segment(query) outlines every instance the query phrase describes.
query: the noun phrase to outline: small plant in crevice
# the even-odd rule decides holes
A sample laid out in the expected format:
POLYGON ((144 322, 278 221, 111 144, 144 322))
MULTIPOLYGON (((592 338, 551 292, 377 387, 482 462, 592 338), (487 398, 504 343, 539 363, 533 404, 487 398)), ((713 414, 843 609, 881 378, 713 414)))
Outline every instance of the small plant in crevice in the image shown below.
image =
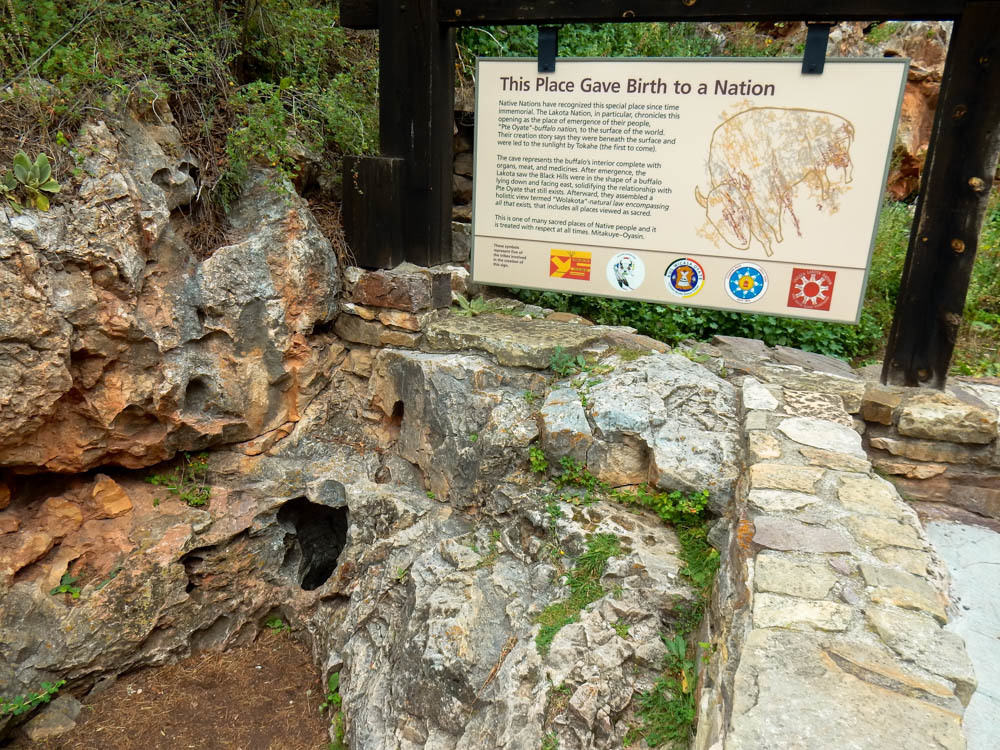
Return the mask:
POLYGON ((550 358, 549 367, 553 372, 561 377, 567 377, 588 370, 588 364, 584 357, 580 354, 574 355, 566 351, 563 347, 559 346, 554 351, 550 358))
POLYGON ((348 750, 345 740, 345 725, 342 707, 342 698, 339 693, 340 672, 334 672, 328 677, 327 688, 324 700, 319 707, 320 712, 329 711, 331 724, 333 728, 333 740, 329 746, 330 750, 348 750))
POLYGON ((554 732, 548 732, 543 738, 540 750, 559 750, 559 742, 557 734, 554 732))
MULTIPOLYGON (((475 567, 478 569, 490 567, 496 563, 503 551, 501 544, 501 533, 499 529, 494 529, 490 534, 490 540, 487 553, 483 555, 475 567)), ((478 547, 474 549, 478 554, 478 547)))
POLYGON ((81 589, 74 585, 79 579, 66 572, 61 577, 59 585, 54 588, 50 591, 50 595, 68 594, 74 599, 80 598, 81 589))
POLYGON ((13 171, 0 173, 0 197, 16 212, 20 211, 22 200, 29 206, 46 212, 50 205, 50 197, 61 190, 60 184, 51 177, 52 172, 49 160, 45 153, 39 153, 33 163, 24 151, 19 151, 13 158, 13 171))
POLYGON ((556 495, 560 500, 576 505, 590 506, 611 493, 610 486, 593 475, 578 461, 569 456, 563 456, 560 460, 561 472, 553 478, 558 491, 556 495))
POLYGON ((152 485, 163 487, 191 507, 199 507, 208 504, 212 490, 207 483, 207 472, 208 466, 206 453, 201 453, 194 456, 190 454, 184 454, 178 466, 165 474, 153 474, 145 478, 152 485))
POLYGON ((458 308, 453 311, 455 315, 466 317, 473 317, 494 311, 494 306, 481 296, 475 298, 470 300, 463 295, 456 292, 454 298, 458 308))
POLYGON ((529 463, 532 472, 540 474, 547 473, 549 466, 548 461, 542 449, 536 445, 532 445, 529 449, 529 463))
POLYGON ((578 558, 574 566, 567 575, 567 584, 570 590, 570 595, 567 599, 551 604, 540 613, 536 621, 542 626, 535 640, 538 652, 543 656, 547 655, 552 642, 557 633, 566 625, 578 621, 580 613, 588 604, 597 600, 606 593, 600 583, 609 559, 623 552, 620 541, 613 533, 597 533, 588 536, 587 549, 578 558))
POLYGON ((53 696, 57 694, 60 688, 66 684, 66 680, 59 680, 55 682, 42 682, 40 691, 17 698, 7 699, 0 696, 0 718, 10 716, 18 716, 30 711, 39 705, 50 702, 53 696))
POLYGON ((290 626, 279 617, 275 616, 270 618, 265 621, 265 626, 272 632, 279 634, 290 630, 290 626))
POLYGON ((642 737, 650 747, 668 746, 679 749, 688 747, 696 715, 695 690, 697 675, 695 662, 688 658, 688 643, 683 634, 676 634, 672 637, 660 636, 666 648, 663 665, 665 670, 652 689, 640 694, 638 715, 642 722, 640 726, 631 728, 626 738, 631 743, 642 737))

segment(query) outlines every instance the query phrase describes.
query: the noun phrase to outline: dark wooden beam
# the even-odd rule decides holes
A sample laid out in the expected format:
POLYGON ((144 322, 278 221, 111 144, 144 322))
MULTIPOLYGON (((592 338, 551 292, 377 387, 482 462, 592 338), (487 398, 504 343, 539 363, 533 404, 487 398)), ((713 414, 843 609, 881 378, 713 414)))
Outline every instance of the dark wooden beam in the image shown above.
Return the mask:
POLYGON ((1000 2, 970 2, 954 27, 943 76, 939 100, 900 289, 882 373, 883 383, 944 387, 962 317, 971 272, 1000 149, 1000 2))
POLYGON ((354 255, 354 262, 359 266, 367 268, 392 268, 404 261, 403 222, 402 208, 405 204, 402 189, 404 177, 404 161, 396 158, 348 156, 344 158, 343 177, 343 205, 342 218, 347 243, 354 255))
POLYGON ((402 205, 404 253, 406 260, 423 265, 433 265, 450 260, 454 111, 454 30, 439 24, 439 0, 380 0, 379 11, 380 35, 380 131, 381 151, 384 156, 401 158, 404 162, 402 205))
POLYGON ((378 0, 340 0, 339 8, 341 25, 347 28, 356 29, 377 29, 379 25, 378 20, 378 0))
POLYGON ((945 20, 959 17, 968 0, 817 0, 808 3, 785 0, 440 0, 440 19, 442 23, 457 25, 488 24, 517 24, 601 22, 668 21, 840 21, 863 20, 945 20))

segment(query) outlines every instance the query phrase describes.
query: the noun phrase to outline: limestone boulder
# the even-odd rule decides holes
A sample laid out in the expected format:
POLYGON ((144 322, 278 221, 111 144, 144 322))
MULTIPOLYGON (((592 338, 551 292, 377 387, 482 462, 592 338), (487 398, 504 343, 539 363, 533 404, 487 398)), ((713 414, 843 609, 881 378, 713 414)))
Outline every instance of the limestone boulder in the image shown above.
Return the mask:
POLYGON ((131 120, 113 128, 99 122, 87 125, 75 146, 85 155, 84 177, 75 195, 48 212, 8 213, 0 219, 0 288, 5 303, 0 310, 0 465, 19 471, 80 472, 106 463, 138 468, 171 458, 176 452, 247 439, 294 421, 325 381, 332 365, 329 338, 313 335, 314 329, 333 318, 339 285, 336 255, 301 200, 281 189, 270 172, 256 171, 231 211, 230 241, 206 258, 198 258, 184 240, 185 222, 180 210, 196 193, 191 158, 168 143, 170 126, 149 127, 131 120))
POLYGON ((676 354, 650 354, 628 362, 614 357, 607 361, 613 368, 609 373, 586 380, 587 417, 593 425, 594 445, 588 450, 588 464, 594 473, 613 482, 617 466, 623 459, 646 467, 646 476, 639 479, 666 490, 698 491, 709 490, 713 505, 720 511, 731 499, 742 458, 735 388, 700 365, 676 354))
POLYGON ((385 446, 395 445, 396 453, 422 471, 427 490, 440 500, 452 502, 460 506, 483 503, 504 479, 526 479, 528 446, 539 434, 533 408, 523 394, 543 388, 544 380, 538 373, 499 366, 480 356, 410 352, 385 349, 376 354, 368 392, 373 408, 382 415, 385 446))

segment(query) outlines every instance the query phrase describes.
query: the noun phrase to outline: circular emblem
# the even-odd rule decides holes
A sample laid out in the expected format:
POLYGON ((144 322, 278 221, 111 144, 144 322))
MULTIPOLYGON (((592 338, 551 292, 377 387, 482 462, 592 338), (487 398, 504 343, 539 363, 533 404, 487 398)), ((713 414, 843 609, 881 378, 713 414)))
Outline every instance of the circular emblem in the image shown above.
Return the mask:
POLYGON ((705 281, 705 273, 703 267, 696 261, 690 258, 682 258, 676 260, 668 266, 664 274, 664 282, 668 290, 679 297, 692 297, 700 291, 705 281))
POLYGON ((624 291, 634 291, 643 283, 645 272, 643 261, 634 253, 624 252, 617 254, 610 259, 607 266, 607 278, 610 285, 624 291))
POLYGON ((768 282, 766 272, 759 266, 752 263, 742 263, 732 268, 727 275, 726 290, 730 297, 740 303, 752 303, 759 299, 767 290, 768 282))

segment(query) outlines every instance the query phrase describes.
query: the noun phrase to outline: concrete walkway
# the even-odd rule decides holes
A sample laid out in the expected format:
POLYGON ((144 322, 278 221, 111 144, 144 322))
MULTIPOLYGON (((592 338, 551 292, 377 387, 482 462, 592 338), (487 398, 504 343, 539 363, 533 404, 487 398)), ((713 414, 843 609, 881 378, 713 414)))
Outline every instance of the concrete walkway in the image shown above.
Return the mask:
POLYGON ((964 722, 969 750, 996 750, 1000 745, 1000 534, 983 527, 958 523, 933 521, 924 527, 928 537, 948 567, 952 579, 951 592, 956 604, 948 628, 964 639, 978 678, 978 687, 965 711, 964 722))

